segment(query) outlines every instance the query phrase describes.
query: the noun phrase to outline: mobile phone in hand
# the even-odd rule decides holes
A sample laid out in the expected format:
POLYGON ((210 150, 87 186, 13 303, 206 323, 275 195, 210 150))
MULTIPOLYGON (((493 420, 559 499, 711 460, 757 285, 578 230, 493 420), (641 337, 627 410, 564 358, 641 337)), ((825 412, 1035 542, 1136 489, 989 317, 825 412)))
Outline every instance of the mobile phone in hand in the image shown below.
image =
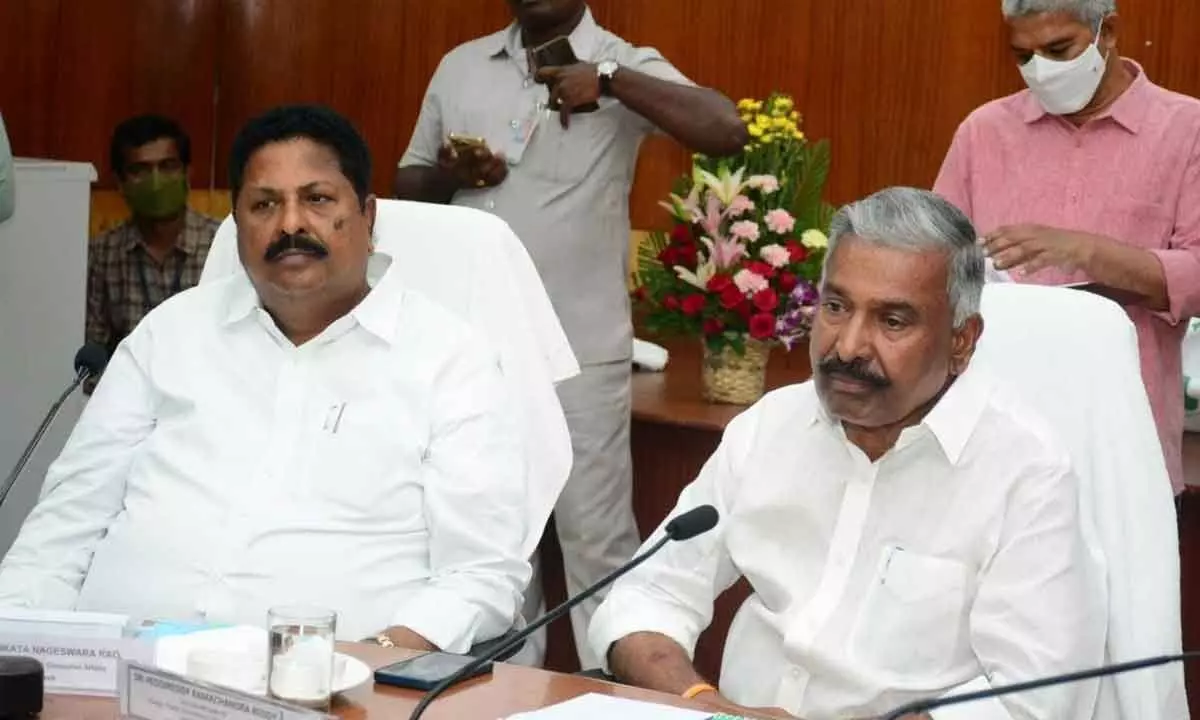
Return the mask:
MULTIPOLYGON (((532 64, 531 72, 535 73, 540 69, 546 67, 561 67, 577 64, 579 61, 573 50, 568 37, 560 36, 531 50, 532 64)), ((594 102, 571 109, 573 113, 584 113, 593 112, 599 109, 599 104, 594 102)))

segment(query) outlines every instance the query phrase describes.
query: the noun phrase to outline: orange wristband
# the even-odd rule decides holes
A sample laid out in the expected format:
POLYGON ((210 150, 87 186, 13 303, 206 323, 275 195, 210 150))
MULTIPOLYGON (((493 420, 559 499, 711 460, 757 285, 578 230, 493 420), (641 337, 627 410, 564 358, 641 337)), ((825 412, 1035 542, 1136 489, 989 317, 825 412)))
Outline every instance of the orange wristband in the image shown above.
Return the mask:
POLYGON ((710 684, 706 683, 699 683, 690 687, 680 695, 684 699, 692 699, 705 692, 717 692, 717 688, 710 684))

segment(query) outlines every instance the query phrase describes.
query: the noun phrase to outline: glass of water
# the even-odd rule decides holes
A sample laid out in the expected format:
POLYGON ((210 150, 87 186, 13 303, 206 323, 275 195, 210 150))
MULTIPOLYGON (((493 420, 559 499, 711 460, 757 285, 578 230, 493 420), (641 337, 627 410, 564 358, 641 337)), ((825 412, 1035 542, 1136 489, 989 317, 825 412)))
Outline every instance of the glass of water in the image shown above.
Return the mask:
POLYGON ((269 642, 268 691, 272 698, 314 709, 329 711, 331 703, 336 623, 336 612, 316 607, 293 606, 270 608, 268 615, 269 642))

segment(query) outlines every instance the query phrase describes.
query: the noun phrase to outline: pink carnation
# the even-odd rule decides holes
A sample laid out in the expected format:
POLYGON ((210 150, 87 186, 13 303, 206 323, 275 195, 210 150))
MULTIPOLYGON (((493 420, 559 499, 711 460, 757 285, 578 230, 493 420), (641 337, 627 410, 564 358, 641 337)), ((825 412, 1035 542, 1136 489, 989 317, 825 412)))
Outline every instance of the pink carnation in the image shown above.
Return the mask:
POLYGON ((751 242, 756 241, 760 235, 760 229, 757 223, 749 220, 735 222, 729 229, 733 237, 751 242))
POLYGON ((783 209, 776 209, 766 213, 765 220, 768 228, 773 232, 777 234, 786 234, 791 232, 795 226, 795 219, 789 212, 783 209))
POLYGON ((775 192, 779 189, 779 181, 774 175, 753 175, 746 181, 750 186, 759 190, 765 194, 771 194, 775 192))
POLYGON ((733 282, 742 293, 749 296, 754 294, 769 287, 769 283, 766 278, 748 269, 742 269, 734 275, 733 282))
POLYGON ((777 244, 772 244, 764 247, 760 250, 760 255, 762 259, 773 267, 778 268, 785 267, 790 261, 790 250, 777 244))
POLYGON ((755 203, 744 195, 737 195, 730 204, 727 210, 730 217, 740 217, 747 212, 755 209, 755 203))

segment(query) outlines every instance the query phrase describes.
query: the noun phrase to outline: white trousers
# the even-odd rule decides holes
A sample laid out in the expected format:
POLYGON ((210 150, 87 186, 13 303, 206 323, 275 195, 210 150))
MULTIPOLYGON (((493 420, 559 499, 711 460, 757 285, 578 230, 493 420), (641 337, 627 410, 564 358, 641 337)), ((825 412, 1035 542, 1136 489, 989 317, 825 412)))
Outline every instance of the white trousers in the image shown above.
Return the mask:
MULTIPOLYGON (((555 522, 564 560, 567 596, 574 596, 633 557, 641 543, 632 507, 632 465, 630 451, 631 394, 631 366, 629 361, 583 366, 580 375, 561 384, 558 390, 571 437, 574 458, 571 475, 555 507, 555 522)), ((574 638, 582 669, 600 667, 599 659, 587 644, 587 626, 604 596, 603 592, 574 608, 571 615, 574 638)), ((536 570, 523 608, 527 619, 535 619, 544 605, 540 574, 536 570)), ((544 637, 534 636, 519 661, 538 662, 544 655, 544 637)))

